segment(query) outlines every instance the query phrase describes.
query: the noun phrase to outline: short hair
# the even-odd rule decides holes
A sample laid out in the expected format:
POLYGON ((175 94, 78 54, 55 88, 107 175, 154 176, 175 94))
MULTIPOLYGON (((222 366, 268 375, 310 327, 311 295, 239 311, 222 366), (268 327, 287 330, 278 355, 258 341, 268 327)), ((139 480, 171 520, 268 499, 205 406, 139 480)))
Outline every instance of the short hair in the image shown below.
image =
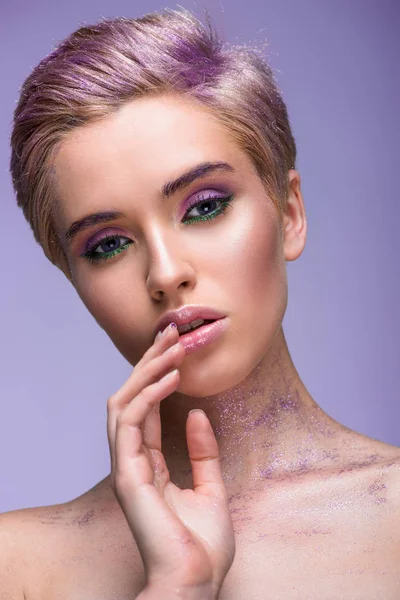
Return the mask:
POLYGON ((230 132, 238 146, 247 153, 280 215, 285 207, 288 191, 288 170, 295 168, 296 148, 285 105, 271 69, 259 49, 222 42, 207 16, 205 25, 187 9, 166 9, 137 18, 103 19, 94 25, 82 26, 63 41, 35 67, 23 83, 19 100, 15 110, 11 140, 10 169, 17 202, 47 258, 71 279, 67 258, 57 235, 54 222, 55 197, 53 160, 58 146, 70 131, 80 126, 106 117, 134 99, 148 95, 172 93, 195 100, 213 113, 219 122, 230 132))

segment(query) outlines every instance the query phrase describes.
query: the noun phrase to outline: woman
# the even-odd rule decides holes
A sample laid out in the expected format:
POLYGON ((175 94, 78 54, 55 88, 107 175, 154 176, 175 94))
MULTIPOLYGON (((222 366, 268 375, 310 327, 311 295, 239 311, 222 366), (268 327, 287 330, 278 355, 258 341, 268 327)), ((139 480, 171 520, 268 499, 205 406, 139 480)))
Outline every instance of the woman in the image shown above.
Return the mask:
POLYGON ((117 19, 77 30, 35 69, 26 81, 16 110, 12 140, 11 170, 18 203, 48 258, 67 275, 89 311, 134 369, 128 380, 108 399, 108 434, 112 473, 88 492, 67 504, 2 515, 1 570, 5 597, 36 599, 181 599, 398 598, 400 593, 398 524, 399 450, 349 430, 332 419, 318 406, 305 387, 291 359, 282 328, 287 302, 286 262, 299 258, 305 246, 307 226, 299 174, 295 168, 296 150, 285 107, 270 70, 257 53, 243 48, 226 48, 186 10, 149 15, 137 20, 117 19))

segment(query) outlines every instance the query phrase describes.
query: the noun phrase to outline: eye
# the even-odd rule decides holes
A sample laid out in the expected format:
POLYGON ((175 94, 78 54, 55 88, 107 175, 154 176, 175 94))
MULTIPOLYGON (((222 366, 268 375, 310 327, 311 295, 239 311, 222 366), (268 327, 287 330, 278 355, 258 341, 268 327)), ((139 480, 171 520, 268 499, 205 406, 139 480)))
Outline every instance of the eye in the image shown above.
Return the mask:
MULTIPOLYGON (((93 264, 99 263, 112 258, 125 250, 134 242, 125 236, 114 234, 109 234, 98 240, 84 253, 81 256, 93 264), (120 240, 125 240, 124 244, 120 240)), ((205 214, 195 215, 190 218, 183 221, 185 225, 193 223, 215 219, 224 214, 231 208, 231 203, 233 199, 233 195, 226 197, 213 197, 209 196, 197 197, 196 202, 186 211, 185 216, 196 211, 205 214)))
POLYGON ((196 201, 185 214, 189 215, 195 211, 201 212, 199 215, 194 215, 190 218, 183 221, 187 224, 189 223, 213 219, 226 212, 228 208, 231 208, 230 204, 233 199, 233 195, 228 197, 198 197, 196 201))
POLYGON ((90 262, 94 263, 111 258, 123 251, 132 243, 126 236, 123 236, 114 234, 110 234, 100 239, 97 243, 96 243, 86 252, 82 256, 90 262), (120 240, 128 240, 123 245, 120 240))

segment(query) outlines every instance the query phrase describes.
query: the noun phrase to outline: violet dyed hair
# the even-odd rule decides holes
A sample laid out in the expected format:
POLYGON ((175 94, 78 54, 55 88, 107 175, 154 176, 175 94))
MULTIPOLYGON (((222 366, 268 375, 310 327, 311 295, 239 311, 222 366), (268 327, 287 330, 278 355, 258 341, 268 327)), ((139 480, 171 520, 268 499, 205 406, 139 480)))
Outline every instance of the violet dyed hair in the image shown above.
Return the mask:
POLYGON ((52 163, 59 144, 72 129, 110 115, 130 100, 150 94, 178 94, 194 100, 208 109, 231 134, 237 144, 251 159, 269 195, 280 214, 285 207, 288 190, 287 171, 295 167, 296 149, 285 105, 279 92, 271 69, 262 57, 262 51, 222 43, 208 18, 205 26, 187 9, 165 10, 135 19, 121 18, 103 20, 92 26, 83 26, 74 32, 36 66, 23 84, 19 101, 14 113, 10 168, 18 205, 22 210, 47 258, 71 279, 67 258, 58 237, 53 219, 56 203, 52 163))

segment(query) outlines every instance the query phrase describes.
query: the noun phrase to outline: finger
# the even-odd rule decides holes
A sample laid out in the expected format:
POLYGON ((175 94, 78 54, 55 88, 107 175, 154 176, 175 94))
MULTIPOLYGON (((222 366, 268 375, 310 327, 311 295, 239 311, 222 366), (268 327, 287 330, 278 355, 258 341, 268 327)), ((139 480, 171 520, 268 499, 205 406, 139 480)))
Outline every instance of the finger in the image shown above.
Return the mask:
MULTIPOLYGON (((159 358, 164 355, 165 351, 179 340, 179 334, 177 328, 173 327, 169 327, 164 330, 164 335, 155 342, 147 351, 139 362, 135 366, 131 374, 126 381, 114 395, 114 400, 117 405, 124 401, 126 398, 126 392, 131 393, 135 391, 135 386, 140 385, 141 379, 137 376, 144 368, 147 365, 155 359, 159 358)), ((144 375, 154 375, 154 370, 149 370, 145 371, 144 375)), ((139 393, 138 389, 135 393, 139 393)))
MULTIPOLYGON (((115 441, 116 421, 117 416, 126 405, 130 402, 148 385, 154 383, 169 370, 179 365, 186 354, 183 346, 178 340, 173 351, 172 341, 179 339, 179 335, 172 329, 170 334, 166 335, 166 350, 160 355, 158 355, 137 371, 137 366, 126 382, 122 385, 120 389, 108 399, 107 406, 107 432, 109 444, 111 460, 111 467, 114 468, 115 441), (167 352, 171 347, 171 352, 167 352)), ((152 443, 161 444, 154 441, 157 436, 161 437, 161 432, 159 432, 152 427, 152 443)))
POLYGON ((141 484, 153 482, 153 470, 147 455, 143 450, 143 444, 142 423, 155 405, 174 391, 179 383, 179 370, 174 370, 157 382, 147 387, 118 415, 116 425, 115 454, 115 479, 124 479, 128 472, 132 491, 141 484))
POLYGON ((161 429, 160 408, 160 404, 158 403, 153 406, 153 407, 145 419, 142 427, 144 444, 150 449, 162 450, 161 443, 161 429))
MULTIPOLYGON (((165 505, 159 492, 159 488, 164 486, 169 479, 169 473, 162 453, 155 450, 150 450, 144 445, 141 424, 147 413, 151 411, 157 403, 174 391, 179 382, 179 372, 176 370, 156 383, 148 387, 136 398, 137 402, 129 405, 118 415, 117 422, 115 445, 115 493, 131 529, 134 534, 142 556, 152 550, 147 545, 147 539, 153 547, 153 542, 164 529, 169 536, 176 530, 178 525, 183 532, 182 525, 169 508, 165 505), (153 536, 148 535, 152 530, 153 536)), ((156 550, 152 549, 153 555, 156 550)))
MULTIPOLYGON (((139 377, 144 386, 154 383, 160 379, 161 374, 164 375, 166 370, 178 366, 182 361, 185 355, 184 347, 178 343, 168 348, 162 356, 152 361, 139 377), (161 369, 159 363, 163 364, 161 369)), ((156 404, 143 420, 142 428, 144 439, 144 443, 150 448, 161 450, 161 424, 159 410, 159 404, 156 404)))
POLYGON ((192 468, 193 486, 195 491, 207 494, 210 493, 221 497, 225 497, 226 491, 222 476, 219 455, 219 448, 210 422, 205 413, 201 410, 194 410, 189 413, 186 425, 187 446, 192 468))
POLYGON ((144 354, 139 362, 136 364, 135 369, 143 366, 152 359, 165 351, 168 346, 177 341, 179 337, 179 333, 176 324, 171 324, 166 328, 165 328, 161 336, 157 339, 155 339, 153 343, 149 348, 144 354))
POLYGON ((144 425, 142 428, 144 449, 149 457, 153 472, 153 484, 162 496, 166 485, 170 480, 170 474, 164 457, 162 453, 161 428, 160 409, 160 403, 157 401, 144 421, 144 425))
POLYGON ((115 470, 116 494, 145 563, 149 562, 166 563, 165 547, 160 546, 157 539, 168 539, 180 547, 188 537, 188 533, 181 521, 165 502, 159 492, 159 487, 169 480, 169 474, 163 455, 156 450, 149 450, 143 443, 141 424, 148 413, 167 396, 174 391, 179 383, 179 371, 176 370, 156 383, 149 386, 144 390, 118 415, 116 435, 115 470))
POLYGON ((148 451, 153 471, 153 484, 155 488, 162 497, 164 494, 164 490, 166 486, 170 480, 170 474, 166 463, 165 458, 161 451, 153 449, 148 450, 148 451))

